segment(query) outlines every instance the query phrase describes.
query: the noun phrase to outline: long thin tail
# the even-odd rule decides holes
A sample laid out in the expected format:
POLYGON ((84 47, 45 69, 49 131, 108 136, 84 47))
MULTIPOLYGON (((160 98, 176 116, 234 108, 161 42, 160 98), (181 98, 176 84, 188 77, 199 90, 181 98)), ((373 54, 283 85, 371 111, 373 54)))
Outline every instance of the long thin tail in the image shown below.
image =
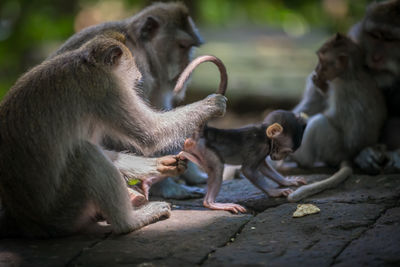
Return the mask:
POLYGON ((213 62, 218 68, 220 72, 220 83, 219 88, 217 92, 219 94, 225 95, 226 90, 227 86, 227 81, 228 81, 226 68, 225 67, 222 61, 218 58, 214 56, 210 55, 203 55, 205 56, 200 56, 196 58, 192 61, 189 64, 184 70, 180 76, 175 87, 173 91, 175 95, 178 95, 183 88, 185 88, 185 84, 193 71, 198 65, 204 62, 213 62))
POLYGON ((353 170, 349 162, 346 161, 341 163, 340 169, 330 177, 324 180, 307 185, 302 186, 288 196, 288 200, 291 202, 295 202, 307 197, 315 194, 330 188, 336 187, 339 184, 348 178, 352 174, 353 170))

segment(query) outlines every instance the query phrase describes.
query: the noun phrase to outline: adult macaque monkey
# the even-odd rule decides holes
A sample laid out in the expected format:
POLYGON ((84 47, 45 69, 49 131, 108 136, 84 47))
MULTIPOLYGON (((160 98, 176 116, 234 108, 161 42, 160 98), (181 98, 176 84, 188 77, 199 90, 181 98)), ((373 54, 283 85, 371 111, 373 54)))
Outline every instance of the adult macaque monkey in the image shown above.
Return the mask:
POLYGON ((266 156, 270 155, 272 160, 280 160, 292 153, 300 146, 305 126, 304 122, 301 118, 297 117, 291 112, 279 110, 270 113, 263 124, 249 126, 237 129, 218 129, 206 126, 185 141, 184 148, 180 155, 194 162, 202 167, 208 173, 208 182, 207 193, 203 202, 204 206, 211 209, 220 210, 226 210, 234 213, 243 212, 247 210, 240 205, 232 203, 219 203, 215 202, 216 197, 219 192, 222 182, 222 176, 225 163, 237 165, 242 165, 242 172, 252 183, 269 196, 274 197, 287 196, 294 191, 289 188, 271 188, 265 179, 272 179, 282 186, 298 186, 306 183, 304 179, 299 177, 285 178, 273 169, 265 160, 266 156))
MULTIPOLYGON (((341 34, 337 34, 325 43, 317 52, 319 61, 315 71, 314 84, 321 88, 327 88, 329 93, 327 110, 310 118, 307 125, 301 146, 291 157, 302 166, 311 167, 318 161, 333 166, 338 166, 340 163, 350 161, 365 147, 376 143, 386 116, 386 109, 383 97, 376 84, 365 68, 363 63, 364 55, 360 47, 349 38, 341 34)), ((342 164, 341 175, 336 175, 327 182, 311 184, 305 187, 310 190, 299 189, 288 197, 292 200, 299 200, 311 193, 315 193, 335 185, 350 175, 351 169, 342 164)))
POLYGON ((384 94, 388 111, 388 118, 383 129, 381 136, 381 142, 386 146, 387 150, 380 145, 364 149, 356 159, 356 163, 363 169, 367 171, 374 172, 384 171, 391 172, 400 172, 400 109, 399 105, 400 101, 400 0, 390 1, 374 2, 368 6, 365 16, 362 21, 353 26, 349 33, 350 36, 364 48, 366 52, 365 63, 370 70, 378 85, 384 94))
MULTIPOLYGON (((180 74, 190 61, 193 48, 202 44, 203 42, 185 6, 180 3, 155 3, 132 17, 119 21, 105 23, 89 27, 77 33, 67 40, 53 55, 57 55, 77 48, 95 36, 108 31, 116 31, 125 35, 127 40, 126 44, 133 54, 143 78, 142 85, 142 96, 154 107, 160 110, 169 110, 173 108, 174 104, 184 98, 185 90, 181 90, 179 94, 174 95, 172 91, 180 74)), ((169 198, 185 198, 199 196, 198 190, 176 184, 172 179, 168 179, 153 188, 153 193, 169 198)), ((193 164, 189 164, 187 172, 183 176, 188 183, 193 184, 204 182, 205 178, 193 164)), ((119 145, 110 145, 111 148, 128 149, 119 145)))
POLYGON ((138 209, 133 209, 129 200, 126 184, 116 166, 139 175, 159 174, 158 175, 178 173, 179 158, 169 155, 168 160, 136 157, 102 150, 99 144, 104 134, 133 146, 147 156, 158 150, 179 144, 200 125, 211 117, 222 115, 225 109, 225 96, 212 95, 201 101, 164 113, 155 112, 138 96, 134 86, 141 80, 141 75, 129 50, 123 43, 123 37, 119 33, 113 37, 99 36, 86 43, 79 49, 64 53, 44 62, 21 77, 11 89, 0 104, 0 186, 0 195, 4 209, 1 219, 1 225, 18 227, 20 233, 31 236, 48 237, 75 233, 89 224, 98 212, 108 220, 114 233, 119 234, 130 232, 169 214, 169 204, 162 202, 151 202, 138 209))
MULTIPOLYGON (((379 89, 384 93, 385 100, 388 111, 388 118, 380 135, 380 141, 384 146, 380 145, 372 146, 366 148, 359 153, 355 160, 356 164, 362 169, 371 173, 376 173, 381 171, 390 172, 400 172, 400 109, 398 103, 400 103, 400 51, 400 8, 400 0, 390 1, 375 2, 369 5, 364 18, 350 29, 348 35, 365 50, 364 64, 366 65, 377 84, 379 89)), ((307 113, 310 116, 324 111, 327 105, 327 100, 316 86, 313 84, 307 88, 301 103, 295 107, 294 111, 307 113)))

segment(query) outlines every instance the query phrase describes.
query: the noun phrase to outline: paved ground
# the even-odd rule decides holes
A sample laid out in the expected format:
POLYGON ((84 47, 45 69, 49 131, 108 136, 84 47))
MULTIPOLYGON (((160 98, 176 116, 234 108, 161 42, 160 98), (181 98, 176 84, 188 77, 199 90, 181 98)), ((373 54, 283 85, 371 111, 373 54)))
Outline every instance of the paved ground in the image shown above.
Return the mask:
MULTIPOLYGON (((284 198, 270 199, 256 189, 245 179, 237 179, 225 182, 218 200, 241 203, 251 210, 250 214, 234 215, 227 212, 206 210, 201 207, 201 199, 172 202, 173 209, 171 218, 150 225, 128 235, 114 236, 106 230, 100 233, 50 240, 0 239, 0 266, 189 266, 264 266, 400 266, 400 175, 384 175, 374 176, 354 175, 336 189, 327 191, 306 199, 304 203, 313 203, 321 209, 321 213, 300 218, 291 218, 297 203, 287 203, 284 198)), ((327 174, 305 175, 310 182, 327 177, 327 174)))

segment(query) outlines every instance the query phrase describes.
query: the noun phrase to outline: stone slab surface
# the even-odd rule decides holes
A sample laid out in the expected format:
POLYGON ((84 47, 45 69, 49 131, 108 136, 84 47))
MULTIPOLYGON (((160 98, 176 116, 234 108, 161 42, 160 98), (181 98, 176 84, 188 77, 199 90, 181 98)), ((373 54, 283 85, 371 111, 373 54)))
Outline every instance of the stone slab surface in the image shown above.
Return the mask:
MULTIPOLYGON (((315 204, 321 209, 321 213, 296 219, 292 218, 297 203, 287 203, 286 198, 269 198, 255 187, 246 179, 236 179, 224 182, 217 200, 221 202, 234 202, 244 205, 250 210, 250 214, 234 215, 227 212, 206 210, 202 205, 202 198, 183 201, 170 201, 173 205, 172 216, 168 219, 152 224, 130 234, 121 236, 113 236, 106 227, 98 233, 48 240, 8 239, 0 239, 0 266, 192 266, 357 266, 399 266, 400 259, 400 175, 386 175, 370 176, 355 174, 336 188, 312 196, 302 202, 315 204)), ((309 183, 327 178, 332 173, 318 174, 302 174, 309 183)))
POLYGON ((217 250, 205 261, 205 266, 241 266, 245 265, 258 266, 264 265, 271 266, 329 266, 346 245, 354 239, 358 238, 369 226, 373 224, 385 207, 374 204, 359 204, 331 203, 319 205, 321 213, 298 218, 292 218, 292 214, 296 209, 296 204, 283 204, 278 207, 269 209, 258 215, 250 222, 246 226, 231 244, 217 250))

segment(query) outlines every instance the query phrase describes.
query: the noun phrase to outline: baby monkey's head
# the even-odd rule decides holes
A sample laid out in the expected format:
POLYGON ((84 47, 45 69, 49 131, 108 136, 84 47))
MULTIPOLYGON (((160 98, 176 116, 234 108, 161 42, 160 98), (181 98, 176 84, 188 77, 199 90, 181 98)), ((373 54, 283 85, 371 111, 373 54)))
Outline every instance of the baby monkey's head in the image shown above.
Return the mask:
POLYGON ((268 116, 264 120, 264 124, 266 128, 266 135, 271 141, 270 156, 272 160, 279 160, 283 159, 295 151, 300 147, 303 135, 306 125, 306 121, 300 116, 296 116, 293 112, 281 110, 277 110, 268 114, 268 116))

